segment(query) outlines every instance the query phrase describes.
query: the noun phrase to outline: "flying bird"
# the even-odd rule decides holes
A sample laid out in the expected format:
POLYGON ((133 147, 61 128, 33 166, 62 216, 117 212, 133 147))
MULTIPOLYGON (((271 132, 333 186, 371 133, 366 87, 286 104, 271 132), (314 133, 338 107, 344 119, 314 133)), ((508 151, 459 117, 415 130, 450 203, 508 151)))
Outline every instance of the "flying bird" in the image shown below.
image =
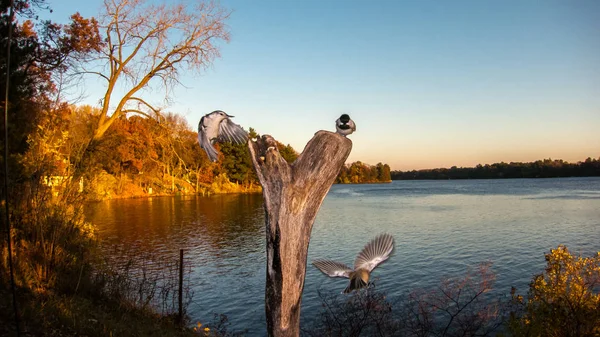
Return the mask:
POLYGON ((232 122, 230 118, 234 117, 220 110, 216 110, 202 117, 198 126, 198 140, 202 149, 204 149, 211 161, 216 162, 218 158, 218 154, 216 150, 213 146, 215 142, 231 142, 235 144, 241 144, 246 142, 248 138, 248 133, 240 126, 232 122))
POLYGON ((353 120, 351 120, 348 114, 342 114, 336 121, 336 132, 344 136, 345 136, 349 135, 355 131, 356 131, 356 126, 353 120))
POLYGON ((349 293, 353 291, 367 286, 370 274, 372 270, 388 258, 394 248, 394 238, 389 234, 381 234, 369 242, 356 257, 353 269, 342 263, 330 260, 316 260, 311 263, 323 272, 330 277, 341 277, 350 278, 350 283, 342 293, 349 293))

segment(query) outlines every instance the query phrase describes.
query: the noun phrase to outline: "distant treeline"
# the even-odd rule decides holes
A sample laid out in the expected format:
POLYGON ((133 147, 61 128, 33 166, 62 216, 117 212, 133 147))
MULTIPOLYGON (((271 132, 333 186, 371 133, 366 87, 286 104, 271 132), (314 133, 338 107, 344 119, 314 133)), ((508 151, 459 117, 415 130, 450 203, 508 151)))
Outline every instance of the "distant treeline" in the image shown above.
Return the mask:
POLYGON ((433 180, 456 179, 490 179, 513 178, 542 178, 567 177, 600 176, 600 158, 594 159, 588 157, 584 162, 571 163, 561 160, 544 159, 526 163, 518 162, 488 164, 484 165, 480 164, 474 167, 458 167, 429 169, 406 171, 392 171, 391 176, 392 180, 433 180))
POLYGON ((344 165, 336 179, 336 183, 346 184, 349 183, 372 183, 391 182, 391 174, 389 165, 381 163, 381 162, 374 166, 363 163, 360 161, 359 161, 344 165))

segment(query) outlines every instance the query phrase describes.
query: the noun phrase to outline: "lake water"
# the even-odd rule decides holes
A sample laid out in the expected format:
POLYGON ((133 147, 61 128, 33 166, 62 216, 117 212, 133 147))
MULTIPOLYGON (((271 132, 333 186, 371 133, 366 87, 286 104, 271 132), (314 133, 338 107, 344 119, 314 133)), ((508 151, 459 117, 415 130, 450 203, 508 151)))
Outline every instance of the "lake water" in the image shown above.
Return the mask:
MULTIPOLYGON (((389 184, 365 185, 334 185, 325 199, 313 227, 308 257, 309 262, 317 258, 335 259, 352 266, 356 254, 373 237, 386 231, 395 237, 395 250, 390 259, 373 271, 379 289, 399 296, 413 289, 435 287, 443 277, 463 276, 468 268, 490 260, 496 275, 495 292, 508 295, 511 286, 517 287, 519 293, 524 294, 533 275, 542 272, 545 265, 544 254, 561 244, 567 245, 571 252, 589 256, 600 250, 600 178, 562 178, 552 179, 422 181, 395 181, 389 184)), ((214 312, 227 314, 234 330, 249 329, 248 335, 265 336, 264 303, 265 269, 266 265, 264 215, 261 195, 220 195, 208 197, 156 197, 144 199, 113 200, 91 205, 87 217, 98 227, 100 235, 104 240, 140 252, 150 252, 160 258, 176 259, 180 248, 185 249, 186 257, 192 268, 191 279, 194 296, 188 312, 194 322, 211 322, 214 312)), ((302 304, 302 322, 311 322, 322 306, 317 293, 340 293, 345 287, 348 280, 327 278, 311 265, 308 265, 302 304)))

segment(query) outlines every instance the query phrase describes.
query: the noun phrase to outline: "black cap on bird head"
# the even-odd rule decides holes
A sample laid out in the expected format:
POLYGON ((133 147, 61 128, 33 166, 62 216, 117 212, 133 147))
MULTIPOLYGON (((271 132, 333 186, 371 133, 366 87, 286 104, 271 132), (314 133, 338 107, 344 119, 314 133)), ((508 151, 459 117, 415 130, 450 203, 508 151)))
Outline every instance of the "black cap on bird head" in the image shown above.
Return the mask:
POLYGON ((350 120, 350 118, 348 114, 342 114, 339 119, 343 123, 348 123, 350 120))

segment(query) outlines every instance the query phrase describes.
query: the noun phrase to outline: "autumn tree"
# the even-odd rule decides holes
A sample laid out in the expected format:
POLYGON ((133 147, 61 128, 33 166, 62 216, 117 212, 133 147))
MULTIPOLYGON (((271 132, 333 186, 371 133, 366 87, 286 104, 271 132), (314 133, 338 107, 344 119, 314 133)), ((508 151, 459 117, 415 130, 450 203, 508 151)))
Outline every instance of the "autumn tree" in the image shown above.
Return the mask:
POLYGON ((389 182, 391 181, 390 168, 388 164, 378 163, 375 167, 358 161, 343 166, 336 180, 337 183, 366 183, 389 182))
MULTIPOLYGON (((95 121, 100 113, 100 109, 87 105, 77 106, 73 105, 68 109, 70 110, 69 127, 67 131, 69 135, 69 141, 65 143, 65 147, 64 152, 70 154, 69 159, 71 163, 76 163, 80 161, 83 153, 89 142, 94 131, 95 121)), ((83 165, 90 169, 90 162, 83 165)))
MULTIPOLYGON (((9 79, 0 83, 0 91, 8 93, 8 100, 0 102, 2 109, 7 107, 8 133, 8 144, 4 144, 8 149, 9 155, 6 159, 11 167, 10 172, 9 188, 14 187, 14 192, 19 195, 23 194, 24 184, 36 184, 42 182, 38 179, 47 175, 65 174, 65 168, 54 165, 39 167, 45 160, 29 161, 24 159, 43 149, 54 149, 57 161, 68 160, 70 156, 65 145, 68 137, 70 107, 61 98, 63 83, 60 74, 64 73, 69 66, 69 60, 82 57, 96 51, 100 42, 97 32, 97 22, 93 19, 86 19, 77 14, 72 16, 70 24, 62 25, 38 19, 37 13, 48 9, 44 0, 25 1, 14 0, 15 17, 9 15, 10 1, 0 1, 0 48, 5 51, 10 44, 10 67, 0 66, 0 77, 9 79), (12 28, 12 40, 8 39, 8 30, 12 28)), ((0 53, 0 64, 7 65, 7 53, 0 53)))
MULTIPOLYGON (((76 181, 71 181, 68 177, 69 160, 71 147, 65 146, 69 139, 69 106, 61 100, 61 89, 60 74, 67 69, 70 56, 89 54, 97 43, 94 33, 95 21, 74 15, 69 25, 60 25, 47 21, 39 21, 37 15, 38 11, 47 9, 44 0, 21 1, 14 0, 15 17, 9 16, 11 1, 0 1, 0 46, 5 52, 10 45, 10 67, 6 67, 8 53, 0 53, 0 91, 8 94, 8 99, 0 101, 1 109, 7 108, 8 144, 1 144, 8 149, 8 156, 2 156, 2 160, 10 165, 6 195, 10 222, 15 225, 10 231, 15 259, 15 280, 19 286, 38 290, 62 283, 73 289, 73 272, 82 270, 85 264, 83 257, 90 246, 90 236, 84 233, 86 229, 76 181), (12 29, 12 39, 8 39, 8 30, 12 29)), ((6 270, 5 259, 1 259, 0 269, 6 270)))
POLYGON ((178 174, 184 179, 188 181, 196 180, 196 175, 199 169, 210 167, 210 160, 206 154, 198 145, 197 132, 191 130, 185 119, 179 115, 171 114, 173 123, 168 124, 171 130, 172 140, 171 148, 176 159, 174 163, 175 171, 178 174))
POLYGON ((199 170, 203 168, 210 169, 209 160, 206 154, 198 145, 196 132, 191 131, 187 121, 182 116, 171 113, 163 113, 155 120, 151 118, 146 118, 152 126, 152 131, 159 155, 159 163, 163 169, 163 175, 171 177, 172 189, 174 189, 174 184, 173 177, 178 177, 191 184, 194 179, 198 183, 198 178, 199 170))
POLYGON ((99 78, 105 81, 106 90, 101 100, 101 110, 93 136, 94 141, 101 139, 111 125, 124 114, 137 113, 153 116, 160 110, 148 97, 153 90, 163 89, 165 101, 169 100, 172 88, 179 83, 182 73, 198 73, 210 66, 219 53, 218 42, 229 40, 229 35, 225 22, 230 14, 213 2, 197 2, 193 8, 184 3, 174 4, 168 3, 157 5, 149 1, 139 0, 104 0, 104 12, 99 19, 102 38, 105 42, 100 50, 91 57, 81 59, 75 73, 99 78))
MULTIPOLYGON (((107 190, 117 193, 141 194, 151 186, 155 192, 172 192, 178 185, 192 192, 199 183, 210 184, 223 168, 222 162, 211 163, 206 154, 198 145, 196 132, 192 131, 184 117, 173 113, 161 113, 154 118, 134 114, 130 116, 122 115, 105 134, 100 142, 94 144, 94 156, 87 156, 83 165, 85 178, 91 181, 100 181, 102 176, 108 178, 104 184, 106 188, 97 185, 91 192, 92 197, 101 195, 93 191, 107 190), (115 183, 110 189, 106 183, 115 183)), ((65 153, 73 153, 67 147, 74 149, 85 147, 91 138, 95 118, 101 113, 99 109, 88 106, 71 107, 69 139, 65 147, 65 153)), ((244 161, 243 156, 231 156, 230 161, 244 161)), ((249 162, 247 147, 243 147, 243 153, 249 162)), ((77 162, 77 156, 70 161, 77 162)))
MULTIPOLYGON (((9 76, 8 101, 8 121, 10 152, 15 153, 23 153, 27 148, 27 137, 35 131, 42 118, 52 118, 53 112, 66 109, 60 101, 60 86, 55 75, 65 70, 71 57, 76 55, 83 57, 96 49, 99 41, 96 33, 96 22, 92 19, 87 19, 75 14, 68 25, 60 25, 47 21, 36 22, 37 12, 41 8, 46 9, 44 0, 30 1, 15 0, 14 5, 16 16, 11 20, 9 13, 10 1, 0 1, 0 48, 6 52, 9 43, 11 47, 10 69, 6 68, 6 53, 0 53, 0 75, 3 79, 0 83, 0 91, 4 94, 7 89, 5 80, 8 71, 9 76), (8 41, 8 29, 12 26, 12 41, 8 41)), ((6 103, 3 99, 0 103, 3 110, 6 103)))
POLYGON ((376 165, 377 175, 377 180, 381 182, 387 182, 391 181, 391 175, 390 168, 388 164, 382 164, 381 162, 376 165))
POLYGON ((106 158, 104 169, 114 175, 120 176, 124 173, 137 175, 157 166, 156 162, 158 158, 155 147, 154 138, 148 122, 146 118, 138 116, 133 116, 127 119, 123 118, 117 120, 113 127, 106 135, 106 139, 102 142, 98 148, 98 158, 106 158))
POLYGON ((198 146, 197 133, 193 131, 185 130, 179 136, 179 141, 176 148, 180 148, 180 156, 186 164, 186 168, 187 170, 184 178, 195 184, 197 189, 200 182, 207 183, 211 182, 214 176, 212 170, 212 166, 214 165, 203 150, 198 146))

